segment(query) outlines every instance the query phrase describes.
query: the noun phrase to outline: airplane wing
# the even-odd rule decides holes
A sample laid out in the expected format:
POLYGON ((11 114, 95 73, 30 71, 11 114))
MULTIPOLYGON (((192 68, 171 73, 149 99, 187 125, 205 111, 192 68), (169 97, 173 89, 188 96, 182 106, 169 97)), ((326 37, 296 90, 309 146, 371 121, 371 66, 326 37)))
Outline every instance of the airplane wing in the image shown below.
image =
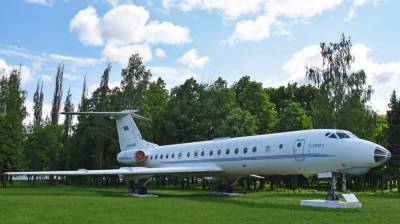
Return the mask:
POLYGON ((223 172, 223 169, 218 166, 214 165, 204 165, 202 166, 197 166, 167 167, 150 168, 144 167, 122 167, 119 169, 97 170, 89 170, 81 169, 74 171, 40 171, 18 172, 8 172, 4 173, 5 175, 14 176, 28 175, 33 176, 46 176, 50 175, 59 176, 72 176, 109 175, 165 175, 184 174, 188 174, 192 175, 197 174, 199 175, 204 174, 208 175, 210 174, 223 172))

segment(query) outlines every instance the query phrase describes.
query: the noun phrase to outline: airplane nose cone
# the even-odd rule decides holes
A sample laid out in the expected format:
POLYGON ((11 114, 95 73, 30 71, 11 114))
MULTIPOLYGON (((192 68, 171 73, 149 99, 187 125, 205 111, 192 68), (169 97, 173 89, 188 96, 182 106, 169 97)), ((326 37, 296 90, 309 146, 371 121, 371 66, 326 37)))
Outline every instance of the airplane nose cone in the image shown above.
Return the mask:
POLYGON ((378 147, 375 148, 374 154, 374 158, 375 162, 379 165, 386 163, 391 158, 391 154, 388 150, 378 146, 378 147))

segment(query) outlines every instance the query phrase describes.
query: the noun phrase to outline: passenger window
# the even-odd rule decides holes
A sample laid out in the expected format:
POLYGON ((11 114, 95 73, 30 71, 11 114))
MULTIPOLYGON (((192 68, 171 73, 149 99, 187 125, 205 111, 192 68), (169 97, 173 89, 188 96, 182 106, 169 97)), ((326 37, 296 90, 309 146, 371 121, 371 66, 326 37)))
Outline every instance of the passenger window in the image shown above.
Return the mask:
POLYGON ((166 154, 166 159, 168 159, 169 155, 170 154, 166 154))
POLYGON ((210 150, 209 153, 210 156, 214 155, 213 154, 213 150, 210 150))
POLYGON ((243 153, 246 154, 248 150, 246 146, 243 150, 243 153))
POLYGON ((282 149, 283 148, 283 144, 280 144, 279 147, 279 149, 282 149))
POLYGON ((270 152, 270 148, 271 148, 269 145, 265 147, 267 148, 266 149, 265 148, 266 152, 270 152))
POLYGON ((220 148, 217 152, 218 155, 221 155, 221 150, 220 148))
POLYGON ((172 153, 171 158, 174 158, 174 153, 172 153))
POLYGON ((163 159, 163 154, 161 154, 160 157, 160 159, 163 159))
POLYGON ((238 154, 239 150, 237 147, 234 152, 236 153, 234 154, 238 154))
POLYGON ((204 156, 205 152, 204 154, 204 151, 201 151, 201 156, 204 156))
POLYGON ((150 157, 150 160, 154 159, 153 158, 152 154, 150 157))
POLYGON ((187 157, 190 157, 190 152, 187 152, 187 157))
POLYGON ((179 153, 178 156, 178 158, 181 158, 182 157, 182 153, 179 153))
POLYGON ((198 156, 198 152, 197 151, 194 153, 194 157, 197 157, 198 156))
POLYGON ((253 147, 252 152, 255 153, 257 152, 257 147, 253 147))
POLYGON ((230 151, 230 149, 226 149, 226 154, 229 155, 230 151))

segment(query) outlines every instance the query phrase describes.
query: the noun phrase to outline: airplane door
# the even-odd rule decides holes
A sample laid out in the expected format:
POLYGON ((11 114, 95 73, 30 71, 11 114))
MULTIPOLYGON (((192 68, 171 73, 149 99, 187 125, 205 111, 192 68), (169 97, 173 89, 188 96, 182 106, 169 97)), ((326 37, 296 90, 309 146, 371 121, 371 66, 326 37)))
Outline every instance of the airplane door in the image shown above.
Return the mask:
POLYGON ((305 159, 304 150, 305 140, 301 139, 300 140, 296 140, 294 144, 294 150, 293 148, 294 155, 294 159, 297 161, 303 161, 305 159))

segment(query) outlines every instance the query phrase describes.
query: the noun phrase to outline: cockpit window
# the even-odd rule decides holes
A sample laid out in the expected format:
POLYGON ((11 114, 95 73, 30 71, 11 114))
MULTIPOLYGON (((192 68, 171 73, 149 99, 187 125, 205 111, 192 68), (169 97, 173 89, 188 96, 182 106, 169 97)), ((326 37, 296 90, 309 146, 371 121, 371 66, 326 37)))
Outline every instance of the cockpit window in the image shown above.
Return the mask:
POLYGON ((347 134, 343 132, 336 132, 336 133, 339 137, 341 139, 345 138, 349 138, 351 137, 347 134))
POLYGON ((331 133, 329 136, 329 138, 332 138, 337 139, 338 137, 334 134, 336 133, 331 133))
POLYGON ((350 137, 351 138, 358 138, 356 135, 350 132, 347 132, 347 133, 350 137))
POLYGON ((325 132, 325 136, 327 136, 331 134, 331 132, 327 132, 326 134, 325 132))

